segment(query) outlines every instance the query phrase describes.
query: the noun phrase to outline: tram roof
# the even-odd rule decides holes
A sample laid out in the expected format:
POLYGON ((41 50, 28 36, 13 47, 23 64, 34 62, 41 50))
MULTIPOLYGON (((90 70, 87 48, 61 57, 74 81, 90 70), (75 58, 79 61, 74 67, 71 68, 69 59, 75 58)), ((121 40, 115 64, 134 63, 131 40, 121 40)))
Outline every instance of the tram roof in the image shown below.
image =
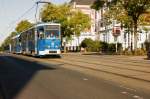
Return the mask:
POLYGON ((12 37, 12 39, 15 39, 20 37, 20 34, 17 35, 12 37))
POLYGON ((47 23, 38 23, 33 26, 34 27, 36 27, 46 25, 60 25, 60 23, 53 23, 49 22, 47 23))
POLYGON ((50 25, 62 25, 59 23, 54 23, 50 22, 44 23, 41 22, 41 23, 34 24, 32 27, 26 30, 21 33, 22 35, 22 33, 27 31, 33 28, 41 26, 50 25))

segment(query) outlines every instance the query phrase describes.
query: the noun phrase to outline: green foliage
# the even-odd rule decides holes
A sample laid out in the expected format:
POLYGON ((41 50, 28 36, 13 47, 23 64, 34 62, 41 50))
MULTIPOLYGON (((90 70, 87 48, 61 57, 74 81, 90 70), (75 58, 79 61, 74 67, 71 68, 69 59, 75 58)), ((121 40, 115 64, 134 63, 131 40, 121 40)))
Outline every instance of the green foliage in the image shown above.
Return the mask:
MULTIPOLYGON (((136 50, 137 46, 137 29, 139 21, 142 21, 140 20, 140 16, 142 16, 150 7, 150 0, 111 0, 111 3, 110 1, 103 4, 107 4, 109 5, 109 9, 108 12, 106 12, 109 17, 118 21, 122 23, 124 24, 122 25, 129 27, 134 28, 130 30, 133 30, 134 36, 134 47, 136 50)), ((103 7, 101 2, 98 2, 97 3, 94 3, 93 6, 99 6, 95 8, 97 10, 98 7, 99 9, 103 7), (99 3, 100 4, 96 4, 98 3, 99 3)), ((100 1, 98 0, 97 0, 95 1, 100 1)))
POLYGON ((133 55, 132 51, 130 51, 127 49, 126 49, 121 53, 124 55, 128 55, 129 56, 133 55))
POLYGON ((66 4, 61 5, 47 4, 49 5, 45 5, 41 12, 41 18, 43 22, 56 22, 61 23, 62 36, 65 37, 70 38, 72 33, 73 33, 70 27, 71 25, 69 21, 68 22, 68 18, 71 14, 71 10, 70 6, 66 4))
POLYGON ((127 49, 124 50, 122 54, 124 55, 137 56, 141 56, 146 55, 147 51, 146 53, 146 50, 139 48, 135 49, 137 50, 131 51, 127 49))
POLYGON ((1 50, 3 50, 11 43, 12 39, 12 37, 13 37, 19 33, 16 32, 12 32, 4 41, 1 46, 1 50))
POLYGON ((4 41, 1 47, 3 48, 0 48, 4 50, 7 46, 8 47, 12 40, 12 36, 13 37, 18 34, 24 31, 34 25, 26 20, 22 20, 24 21, 19 22, 16 28, 16 32, 12 32, 4 41))
POLYGON ((136 56, 146 55, 146 51, 143 49, 137 48, 139 49, 137 49, 132 53, 136 56))
POLYGON ((3 51, 4 50, 2 46, 0 46, 0 51, 3 51))
POLYGON ((133 24, 133 29, 134 27, 133 31, 134 35, 134 47, 136 51, 137 45, 137 31, 138 23, 140 16, 144 14, 147 10, 148 9, 150 8, 150 0, 127 0, 129 1, 125 0, 117 0, 119 4, 121 4, 127 14, 132 20, 133 24))
POLYGON ((150 47, 150 42, 145 41, 144 46, 145 44, 146 49, 145 47, 146 51, 149 51, 150 47))
MULTIPOLYGON (((116 44, 115 43, 111 43, 109 44, 105 42, 97 41, 93 41, 92 39, 88 38, 87 38, 82 41, 80 46, 84 48, 86 48, 87 51, 99 52, 100 51, 104 53, 115 53, 116 49, 116 44)), ((117 48, 118 52, 121 52, 122 48, 122 47, 121 43, 118 43, 117 47, 118 45, 118 50, 117 48)))
POLYGON ((20 33, 28 29, 34 25, 27 20, 22 20, 24 21, 19 22, 16 28, 16 30, 19 34, 20 33))
POLYGON ((100 47, 100 45, 99 41, 93 41, 92 39, 88 38, 87 38, 82 41, 80 46, 86 49, 87 51, 92 52, 98 52, 100 47))
POLYGON ((108 43, 104 42, 100 42, 100 50, 103 52, 107 52, 108 48, 108 43))
POLYGON ((58 20, 58 16, 60 16, 60 12, 58 12, 58 10, 57 6, 56 6, 52 4, 47 4, 47 6, 46 4, 41 12, 41 17, 43 22, 55 21, 58 20))
POLYGON ((95 0, 94 4, 90 7, 93 9, 98 10, 103 7, 106 1, 107 0, 95 0))
POLYGON ((85 29, 90 27, 90 19, 88 15, 84 14, 80 11, 75 11, 73 15, 71 17, 69 21, 71 25, 70 25, 72 29, 76 36, 80 36, 80 33, 85 30, 85 29))
MULTIPOLYGON (((114 43, 109 43, 111 44, 104 42, 100 42, 100 48, 102 52, 107 53, 115 53, 116 49, 116 44, 114 43)), ((121 43, 117 43, 118 49, 117 48, 118 52, 121 52, 122 48, 122 47, 121 43)))
POLYGON ((78 37, 80 34, 80 32, 84 30, 84 29, 89 27, 90 25, 90 18, 86 15, 82 13, 79 11, 75 11, 71 10, 71 7, 69 5, 65 4, 61 5, 57 5, 49 4, 50 5, 45 5, 42 11, 41 12, 41 17, 43 22, 57 22, 61 23, 62 36, 64 37, 71 38, 71 35, 75 33, 78 37))

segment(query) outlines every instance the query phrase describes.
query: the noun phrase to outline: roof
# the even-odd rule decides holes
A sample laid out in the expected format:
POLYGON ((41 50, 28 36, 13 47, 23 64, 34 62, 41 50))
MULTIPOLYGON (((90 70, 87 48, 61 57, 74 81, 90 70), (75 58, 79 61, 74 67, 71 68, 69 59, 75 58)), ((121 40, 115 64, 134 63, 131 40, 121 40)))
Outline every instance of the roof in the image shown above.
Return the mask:
POLYGON ((13 37, 11 38, 14 39, 21 37, 20 36, 20 34, 16 35, 13 37))
POLYGON ((93 4, 95 0, 71 0, 71 4, 72 2, 76 2, 77 5, 92 5, 93 4))

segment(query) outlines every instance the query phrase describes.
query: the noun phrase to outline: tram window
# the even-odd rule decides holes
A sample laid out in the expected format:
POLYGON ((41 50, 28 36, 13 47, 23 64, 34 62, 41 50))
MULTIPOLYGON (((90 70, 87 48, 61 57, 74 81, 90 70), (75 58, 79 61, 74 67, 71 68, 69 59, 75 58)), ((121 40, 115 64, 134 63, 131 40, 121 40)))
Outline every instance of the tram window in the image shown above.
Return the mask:
POLYGON ((44 31, 43 27, 40 27, 38 31, 38 37, 39 39, 43 39, 44 37, 44 31))
POLYGON ((39 39, 43 39, 44 37, 44 32, 40 31, 38 33, 38 37, 39 39))
POLYGON ((59 36, 58 30, 46 30, 46 38, 58 38, 59 36))
POLYGON ((44 38, 44 32, 40 31, 39 34, 39 38, 42 39, 44 38))

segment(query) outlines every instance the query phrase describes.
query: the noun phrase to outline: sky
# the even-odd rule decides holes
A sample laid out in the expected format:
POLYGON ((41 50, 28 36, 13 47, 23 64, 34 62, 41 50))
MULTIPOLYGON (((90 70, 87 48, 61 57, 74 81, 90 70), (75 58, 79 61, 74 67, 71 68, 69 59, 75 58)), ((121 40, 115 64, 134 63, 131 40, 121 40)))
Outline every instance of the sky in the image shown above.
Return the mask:
MULTIPOLYGON (((15 28, 18 22, 20 22, 22 20, 26 19, 32 22, 35 22, 35 15, 36 9, 35 2, 40 1, 38 0, 0 0, 0 45, 1 45, 5 38, 9 36, 12 31, 14 31, 15 28), (25 15, 25 12, 29 12, 27 13, 25 15)), ((44 1, 49 1, 55 4, 61 4, 65 2, 67 2, 70 0, 41 0, 44 1)), ((42 7, 41 3, 40 6, 41 7, 42 7)), ((38 12, 40 9, 39 7, 38 12)))

